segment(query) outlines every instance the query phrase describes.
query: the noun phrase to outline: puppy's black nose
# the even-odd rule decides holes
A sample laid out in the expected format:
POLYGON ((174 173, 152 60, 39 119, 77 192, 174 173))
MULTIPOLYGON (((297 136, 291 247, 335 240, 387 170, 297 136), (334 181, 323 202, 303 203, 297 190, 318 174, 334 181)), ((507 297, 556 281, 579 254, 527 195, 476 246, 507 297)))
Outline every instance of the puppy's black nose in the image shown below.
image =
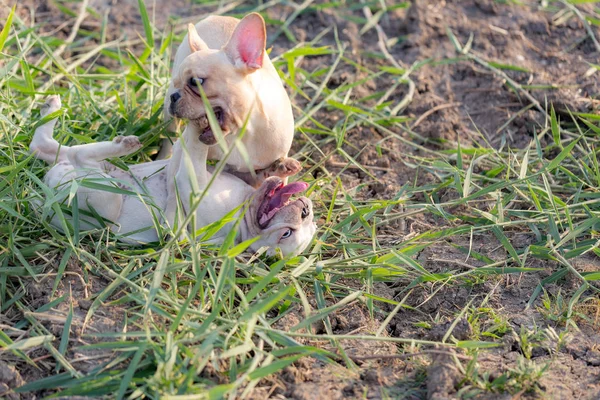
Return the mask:
POLYGON ((310 212, 308 205, 306 204, 304 200, 300 199, 299 199, 303 205, 303 207, 301 213, 301 218, 304 219, 309 216, 310 212))
POLYGON ((173 93, 172 93, 170 97, 171 103, 176 103, 181 97, 180 93, 177 91, 173 93))
POLYGON ((309 211, 307 207, 305 206, 302 210, 301 214, 301 218, 304 219, 309 216, 309 211))

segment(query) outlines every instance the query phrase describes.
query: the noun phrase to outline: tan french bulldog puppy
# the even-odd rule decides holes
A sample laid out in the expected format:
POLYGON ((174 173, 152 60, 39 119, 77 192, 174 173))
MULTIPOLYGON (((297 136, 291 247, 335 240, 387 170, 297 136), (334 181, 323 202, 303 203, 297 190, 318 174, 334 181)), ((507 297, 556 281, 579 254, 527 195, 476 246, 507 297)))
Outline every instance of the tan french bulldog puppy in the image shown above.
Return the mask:
MULTIPOLYGON (((172 71, 172 80, 166 96, 164 108, 166 118, 181 117, 174 109, 185 110, 190 125, 194 125, 199 132, 199 139, 206 144, 214 144, 216 140, 207 120, 203 102, 197 86, 202 86, 221 126, 226 141, 230 147, 237 134, 245 123, 245 133, 241 141, 250 157, 251 167, 258 172, 258 179, 252 179, 248 165, 236 147, 227 160, 228 170, 255 186, 268 176, 274 175, 284 178, 299 172, 302 166, 295 160, 287 157, 293 140, 294 122, 290 101, 279 76, 265 51, 266 35, 264 20, 258 13, 250 13, 241 20, 231 17, 211 16, 198 23, 195 27, 190 23, 188 33, 176 53, 172 71)), ((221 160, 224 154, 219 146, 209 148, 208 159, 221 160)), ((164 154, 170 151, 168 146, 160 151, 164 154)), ((175 130, 176 123, 171 125, 171 130, 175 130)))
MULTIPOLYGON (((301 253, 309 244, 316 230, 310 198, 301 197, 291 201, 290 197, 305 190, 308 185, 302 181, 284 185, 280 177, 269 177, 257 190, 232 174, 220 173, 209 186, 212 176, 206 165, 210 146, 200 142, 198 132, 205 133, 199 126, 192 122, 182 137, 190 158, 180 157, 177 165, 171 166, 175 159, 163 160, 129 166, 129 171, 122 170, 103 160, 112 157, 119 157, 133 153, 142 146, 136 136, 118 137, 111 141, 69 147, 60 145, 52 136, 56 118, 36 129, 29 149, 37 157, 54 165, 46 175, 43 182, 47 185, 68 197, 73 179, 83 178, 98 185, 118 187, 132 194, 122 194, 91 187, 83 182, 78 186, 76 195, 80 211, 79 222, 81 229, 88 229, 98 225, 95 218, 88 213, 94 213, 106 220, 112 230, 119 234, 119 239, 129 243, 145 243, 158 241, 160 228, 156 226, 166 222, 173 225, 175 217, 177 190, 185 213, 195 212, 195 230, 223 219, 225 215, 241 205, 247 206, 238 230, 237 242, 259 237, 250 247, 253 251, 265 246, 269 247, 268 253, 273 255, 278 247, 284 256, 301 253), (202 199, 193 211, 190 204, 191 194, 205 192, 202 199)), ((50 96, 42 110, 42 117, 58 110, 61 105, 59 96, 50 96)), ((234 223, 230 222, 211 238, 211 242, 219 243, 230 233, 234 223)), ((51 222, 60 229, 62 224, 55 215, 51 222)), ((175 144, 175 150, 182 155, 181 140, 175 144)))

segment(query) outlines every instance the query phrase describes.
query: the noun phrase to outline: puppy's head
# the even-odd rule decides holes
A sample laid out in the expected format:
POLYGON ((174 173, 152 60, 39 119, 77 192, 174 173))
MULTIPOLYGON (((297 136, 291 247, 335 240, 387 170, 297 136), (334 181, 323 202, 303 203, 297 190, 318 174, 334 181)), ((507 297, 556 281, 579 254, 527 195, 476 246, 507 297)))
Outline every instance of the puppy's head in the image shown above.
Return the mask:
POLYGON ((300 197, 295 200, 290 199, 292 195, 305 191, 308 185, 303 182, 294 182, 285 186, 279 177, 271 177, 266 180, 256 192, 246 216, 246 220, 252 231, 259 232, 260 239, 251 246, 254 251, 264 246, 270 247, 268 254, 273 255, 278 247, 284 256, 300 254, 309 245, 316 230, 311 199, 300 197))
POLYGON ((175 90, 170 99, 169 112, 175 117, 187 119, 195 126, 201 141, 208 145, 216 144, 216 139, 208 122, 204 105, 200 92, 201 86, 213 110, 221 128, 223 135, 227 135, 242 127, 253 106, 257 91, 252 82, 252 75, 262 68, 265 55, 266 34, 264 21, 259 14, 253 13, 243 18, 238 24, 227 44, 218 50, 210 49, 200 37, 192 23, 188 27, 188 41, 192 52, 182 63, 173 79, 175 90))

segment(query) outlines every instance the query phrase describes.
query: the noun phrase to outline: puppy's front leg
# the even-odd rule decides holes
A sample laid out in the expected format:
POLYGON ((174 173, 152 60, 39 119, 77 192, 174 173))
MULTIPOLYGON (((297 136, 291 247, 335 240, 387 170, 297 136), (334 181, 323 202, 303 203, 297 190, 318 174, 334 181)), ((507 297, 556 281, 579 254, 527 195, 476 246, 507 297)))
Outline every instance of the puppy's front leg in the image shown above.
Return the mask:
POLYGON ((168 138, 161 140, 161 144, 159 152, 157 156, 157 160, 169 158, 173 151, 173 141, 175 141, 178 133, 181 121, 177 118, 173 116, 170 110, 171 106, 171 101, 170 96, 176 91, 174 87, 172 82, 171 82, 166 94, 164 102, 163 110, 163 114, 165 121, 170 121, 166 128, 172 139, 168 138))
POLYGON ((179 195, 183 208, 179 216, 180 220, 193 211, 191 200, 195 198, 202 190, 205 190, 209 182, 210 178, 206 165, 208 153, 208 147, 198 140, 198 135, 193 132, 193 128, 188 126, 184 131, 180 142, 176 144, 171 161, 173 165, 169 165, 168 171, 169 175, 168 194, 166 216, 169 223, 172 227, 175 220, 177 207, 177 192, 179 195))
POLYGON ((207 160, 209 147, 198 140, 197 134, 189 134, 189 131, 193 131, 193 128, 186 128, 182 136, 185 146, 181 148, 181 153, 179 157, 179 167, 176 176, 176 181, 178 184, 185 179, 190 185, 195 186, 197 185, 199 190, 203 190, 208 184, 210 177, 207 168, 207 160), (195 183, 191 181, 193 179, 195 183))

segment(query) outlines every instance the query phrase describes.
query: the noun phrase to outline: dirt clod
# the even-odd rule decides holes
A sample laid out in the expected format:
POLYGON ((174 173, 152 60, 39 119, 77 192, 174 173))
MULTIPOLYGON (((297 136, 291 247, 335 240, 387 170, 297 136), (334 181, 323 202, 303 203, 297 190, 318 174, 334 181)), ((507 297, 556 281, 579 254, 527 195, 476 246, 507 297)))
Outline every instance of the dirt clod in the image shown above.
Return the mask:
MULTIPOLYGON (((462 318, 458 322, 452 329, 450 335, 454 336, 458 340, 468 340, 472 334, 472 329, 470 324, 466 319, 462 318)), ((428 336, 430 340, 441 341, 451 327, 454 321, 448 321, 448 322, 436 325, 432 328, 428 336)))
POLYGON ((445 400, 451 398, 450 396, 455 390, 454 386, 460 375, 453 358, 451 354, 452 350, 445 350, 450 354, 440 353, 433 354, 431 363, 427 370, 427 400, 445 400))
POLYGON ((4 362, 0 360, 0 398, 6 398, 10 400, 17 400, 21 397, 16 393, 12 392, 12 389, 16 388, 23 385, 25 383, 20 374, 15 367, 4 362))

